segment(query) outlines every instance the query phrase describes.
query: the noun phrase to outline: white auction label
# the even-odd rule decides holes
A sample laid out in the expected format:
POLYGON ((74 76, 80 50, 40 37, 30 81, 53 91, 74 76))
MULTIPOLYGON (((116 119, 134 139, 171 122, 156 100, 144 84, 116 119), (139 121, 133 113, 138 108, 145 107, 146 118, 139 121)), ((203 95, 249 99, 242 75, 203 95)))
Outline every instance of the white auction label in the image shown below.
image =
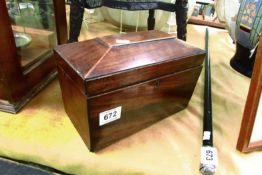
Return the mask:
POLYGON ((114 108, 100 113, 99 116, 99 126, 101 126, 114 121, 118 119, 120 119, 121 115, 121 109, 122 107, 120 106, 115 108, 114 108))
POLYGON ((211 132, 209 131, 204 131, 203 136, 203 140, 210 140, 211 134, 211 132))
POLYGON ((116 39, 116 43, 119 44, 129 44, 130 42, 130 40, 118 39, 116 39))
POLYGON ((216 148, 208 146, 205 146, 201 147, 201 164, 210 165, 218 166, 217 165, 218 163, 217 150, 216 148))

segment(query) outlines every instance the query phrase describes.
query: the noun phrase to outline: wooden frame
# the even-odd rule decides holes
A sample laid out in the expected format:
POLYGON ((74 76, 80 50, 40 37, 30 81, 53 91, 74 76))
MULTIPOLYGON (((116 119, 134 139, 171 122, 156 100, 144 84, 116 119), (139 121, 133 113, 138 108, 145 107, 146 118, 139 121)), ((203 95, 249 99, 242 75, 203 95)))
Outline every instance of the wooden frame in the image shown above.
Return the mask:
MULTIPOLYGON (((17 48, 16 48, 11 21, 6 7, 6 0, 0 0, 0 46, 1 44, 0 51, 0 111, 15 113, 19 111, 28 101, 55 77, 57 73, 56 66, 53 53, 51 53, 42 59, 38 60, 26 68, 22 66, 20 61, 17 48)), ((67 28, 65 8, 65 0, 53 0, 54 8, 56 30, 57 42, 59 44, 63 44, 67 42, 67 28)))
POLYGON ((251 83, 250 85, 247 99, 244 112, 241 126, 237 145, 237 149, 242 152, 248 152, 257 150, 262 149, 262 140, 254 142, 251 142, 251 137, 254 126, 260 98, 262 98, 261 92, 262 86, 262 37, 260 37, 260 42, 256 57, 254 68, 252 75, 251 83))

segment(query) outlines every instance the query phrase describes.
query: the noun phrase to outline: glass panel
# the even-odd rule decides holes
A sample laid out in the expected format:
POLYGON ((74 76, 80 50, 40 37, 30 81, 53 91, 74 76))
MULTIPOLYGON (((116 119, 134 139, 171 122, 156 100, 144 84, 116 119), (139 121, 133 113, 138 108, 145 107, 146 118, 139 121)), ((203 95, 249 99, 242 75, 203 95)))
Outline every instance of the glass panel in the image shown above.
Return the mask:
POLYGON ((12 23, 12 27, 16 43, 17 50, 20 57, 21 64, 25 70, 28 67, 41 59, 48 57, 52 54, 54 46, 57 44, 55 28, 55 16, 54 11, 53 0, 6 0, 9 15, 12 23))

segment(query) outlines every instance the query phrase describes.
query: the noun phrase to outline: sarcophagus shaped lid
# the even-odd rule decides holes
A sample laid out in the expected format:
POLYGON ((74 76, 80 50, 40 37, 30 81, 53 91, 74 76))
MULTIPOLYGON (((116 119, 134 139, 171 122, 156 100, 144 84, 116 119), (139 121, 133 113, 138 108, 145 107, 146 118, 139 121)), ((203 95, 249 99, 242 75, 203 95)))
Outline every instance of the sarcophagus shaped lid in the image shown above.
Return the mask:
POLYGON ((85 83, 83 91, 88 95, 94 95, 117 89, 123 87, 145 81, 154 78, 172 73, 181 71, 202 65, 205 52, 204 50, 197 48, 166 33, 158 31, 144 31, 125 34, 114 35, 97 38, 81 42, 58 46, 55 50, 58 53, 65 63, 59 65, 69 66, 85 83))

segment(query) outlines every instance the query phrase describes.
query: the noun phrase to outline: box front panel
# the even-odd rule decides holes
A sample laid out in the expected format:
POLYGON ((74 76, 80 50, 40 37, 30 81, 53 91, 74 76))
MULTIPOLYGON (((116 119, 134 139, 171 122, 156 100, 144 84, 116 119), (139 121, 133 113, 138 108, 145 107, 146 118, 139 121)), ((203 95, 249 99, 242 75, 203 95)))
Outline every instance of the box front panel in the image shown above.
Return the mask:
POLYGON ((196 67, 196 65, 201 65, 203 62, 204 58, 204 54, 200 54, 202 55, 196 55, 188 57, 175 61, 168 61, 160 64, 149 65, 142 67, 140 67, 131 71, 121 72, 118 73, 113 75, 108 75, 104 77, 100 77, 99 79, 90 80, 86 82, 86 90, 87 94, 91 96, 111 91, 120 88, 118 87, 123 87, 132 85, 146 81, 166 75, 192 68, 196 67))
POLYGON ((91 146, 91 151, 98 150, 122 138, 132 134, 150 125, 183 109, 186 107, 192 95, 195 86, 202 68, 200 65, 199 67, 178 73, 173 74, 155 79, 142 83, 121 89, 89 98, 88 103, 90 128, 91 146))

